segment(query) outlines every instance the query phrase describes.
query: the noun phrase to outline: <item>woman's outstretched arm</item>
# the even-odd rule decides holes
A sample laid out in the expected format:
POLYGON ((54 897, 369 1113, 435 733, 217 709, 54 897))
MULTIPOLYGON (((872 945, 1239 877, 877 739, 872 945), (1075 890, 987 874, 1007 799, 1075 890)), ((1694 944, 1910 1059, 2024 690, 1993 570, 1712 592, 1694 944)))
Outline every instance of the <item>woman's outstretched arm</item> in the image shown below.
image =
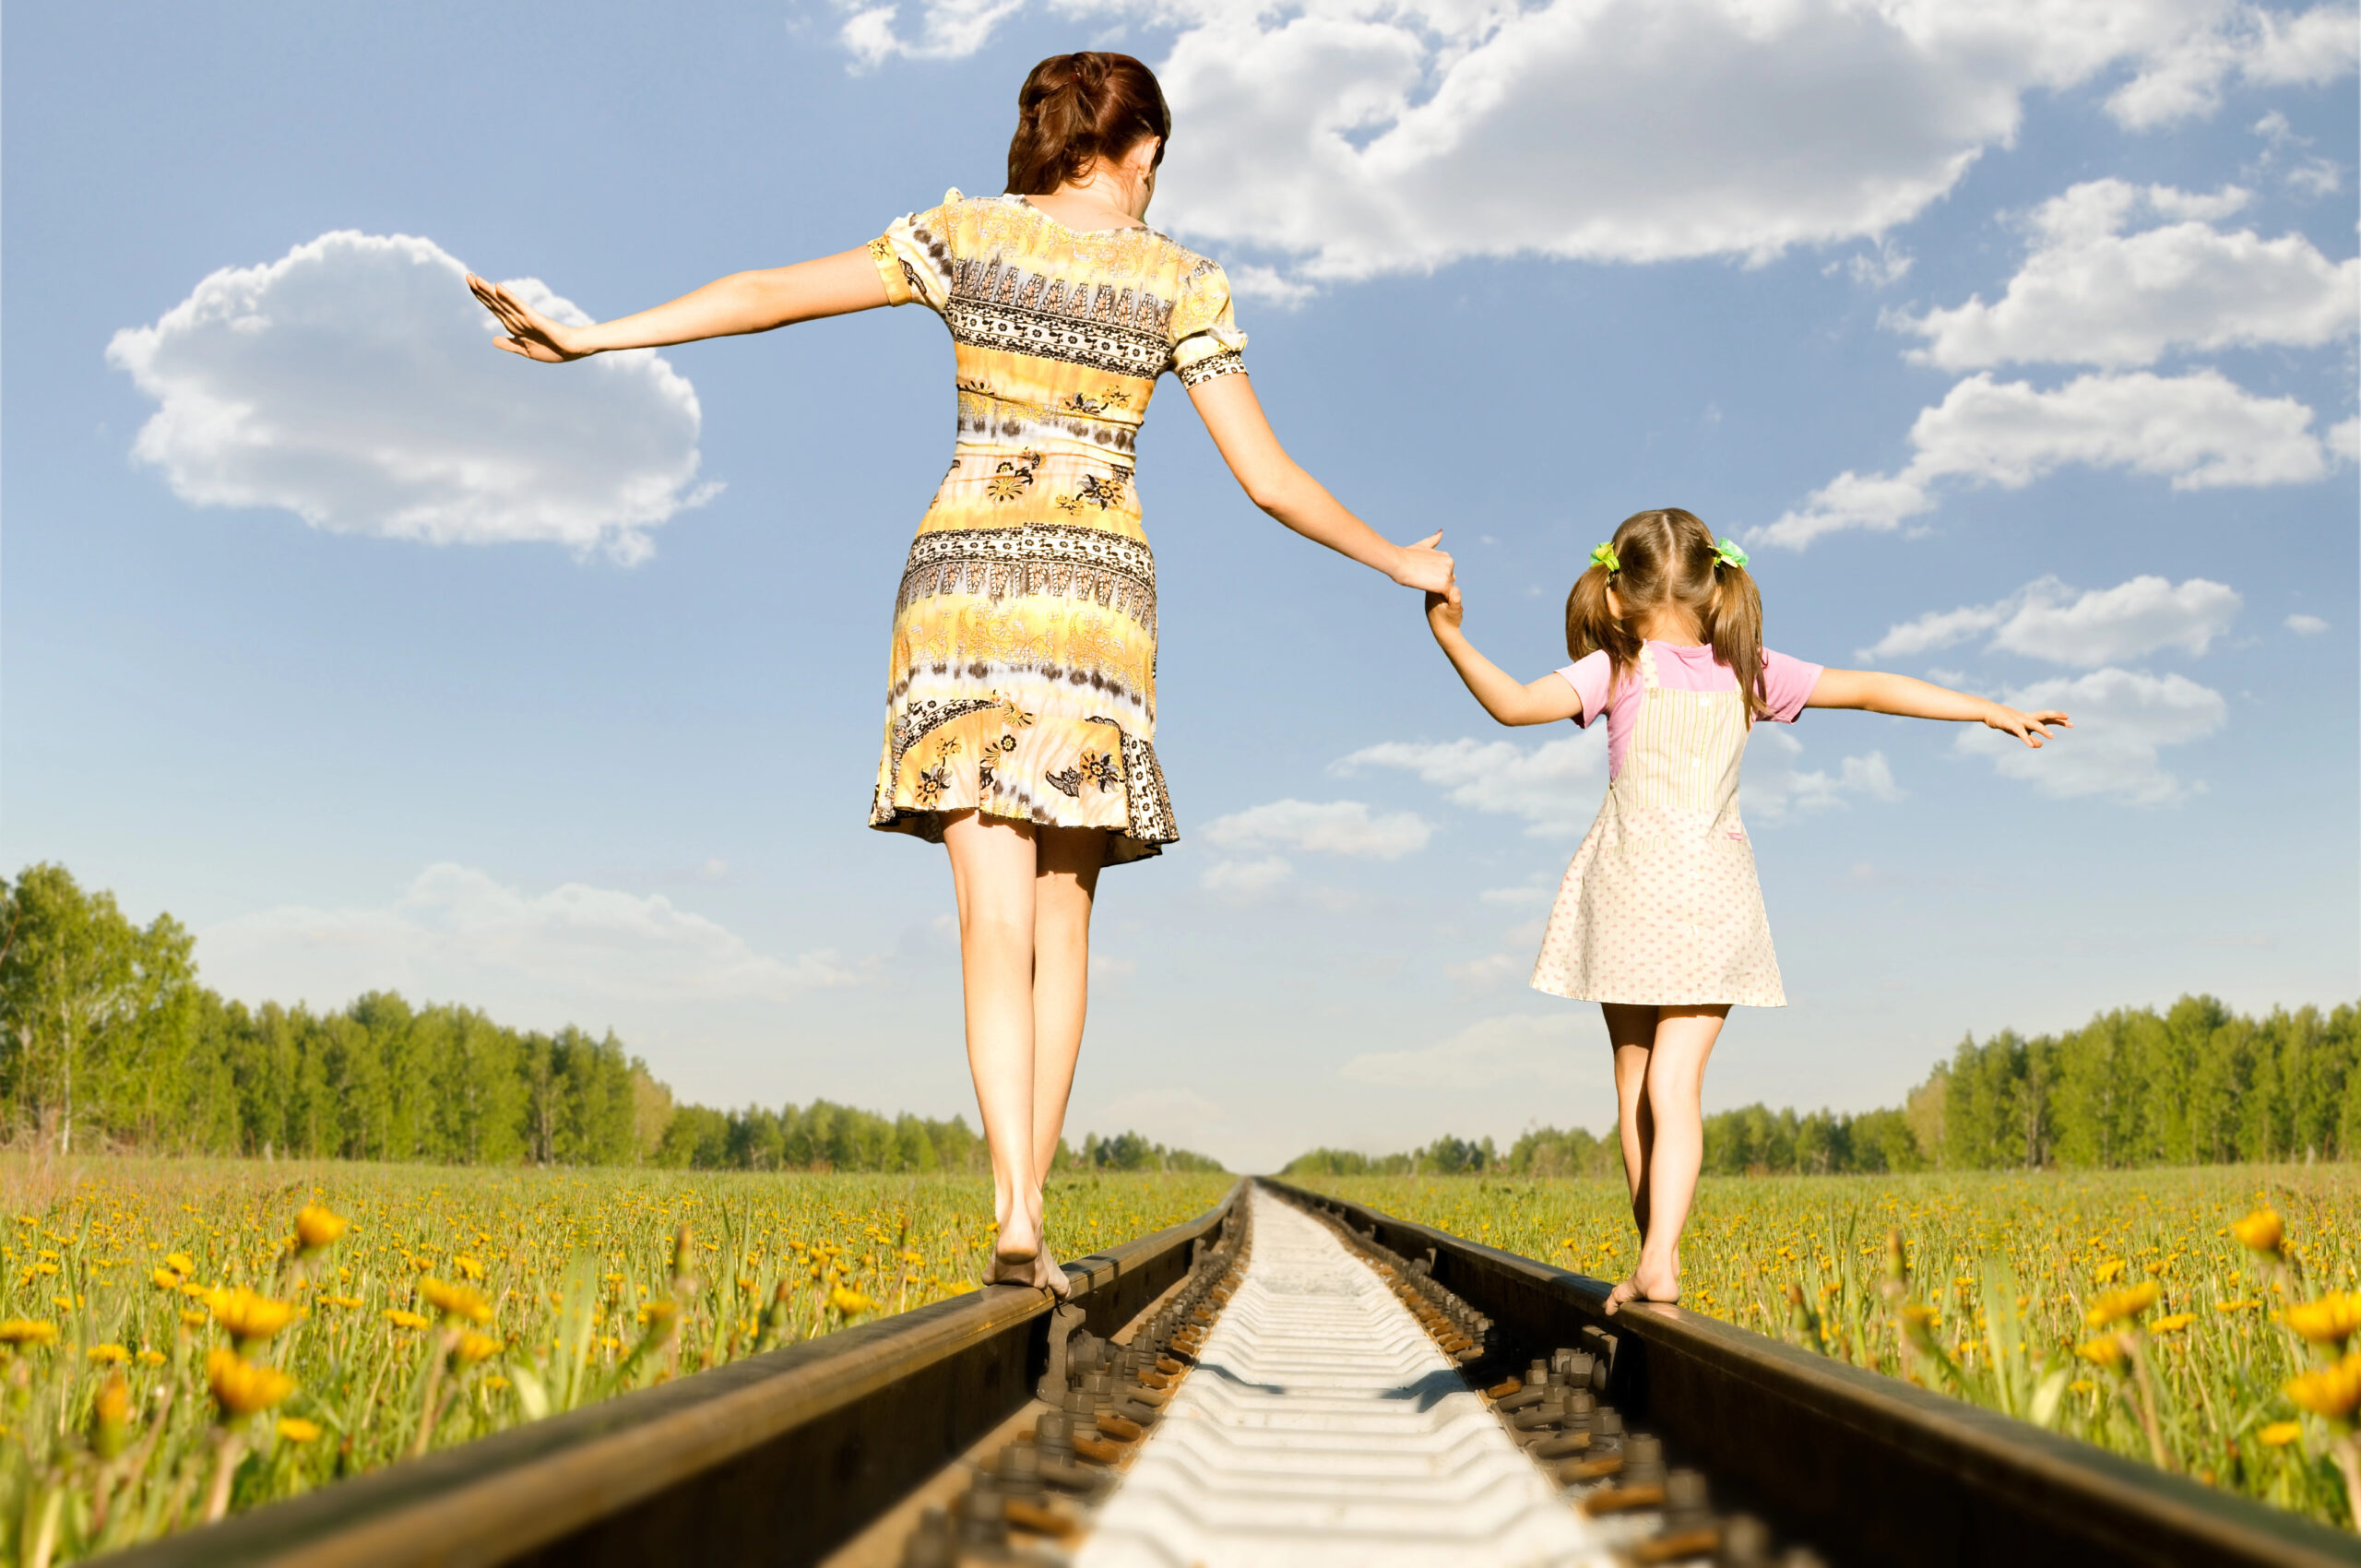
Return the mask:
POLYGON ((1192 400, 1235 477, 1253 503, 1289 529, 1381 572, 1404 586, 1436 593, 1453 591, 1453 557, 1437 548, 1441 531, 1413 545, 1397 545, 1384 539, 1342 505, 1286 453, 1272 430, 1246 375, 1218 375, 1190 389, 1192 400))
POLYGON ((501 285, 469 274, 469 290, 499 320, 509 335, 497 342, 498 348, 545 362, 562 362, 605 350, 671 345, 718 337, 764 332, 790 324, 887 305, 884 284, 868 248, 864 247, 778 268, 742 272, 725 277, 667 303, 634 315, 586 327, 570 327, 542 316, 501 285))
POLYGON ((2048 725, 2072 728, 2069 716, 2056 709, 2027 713, 1991 700, 1960 693, 1909 677, 1885 672, 1823 670, 1806 703, 1807 707, 1848 708, 1920 719, 1980 723, 2017 737, 2036 749, 2049 737, 2048 725))

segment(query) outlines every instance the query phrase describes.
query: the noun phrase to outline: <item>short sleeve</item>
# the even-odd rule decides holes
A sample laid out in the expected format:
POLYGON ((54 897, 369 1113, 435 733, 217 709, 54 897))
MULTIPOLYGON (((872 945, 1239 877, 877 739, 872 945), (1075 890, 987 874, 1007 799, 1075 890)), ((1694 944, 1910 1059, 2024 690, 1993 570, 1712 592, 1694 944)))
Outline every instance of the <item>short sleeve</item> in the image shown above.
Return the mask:
POLYGON ((940 313, 948 300, 952 281, 951 207, 963 198, 955 188, 946 193, 943 204, 933 209, 908 214, 897 220, 868 247, 884 285, 889 304, 899 305, 916 301, 940 313))
POLYGON ((1793 723, 1799 718, 1824 667, 1767 649, 1763 649, 1762 693, 1769 710, 1768 717, 1775 721, 1793 723))
POLYGON ((1572 686, 1582 703, 1582 714, 1574 722, 1584 728, 1600 718, 1606 709, 1611 679, 1611 661, 1606 650, 1598 649, 1556 671, 1572 686))
POLYGON ((1219 264, 1202 259, 1183 282, 1171 316, 1172 369, 1185 386, 1192 387, 1220 375, 1245 373, 1242 352, 1248 338, 1235 324, 1230 287, 1219 264))

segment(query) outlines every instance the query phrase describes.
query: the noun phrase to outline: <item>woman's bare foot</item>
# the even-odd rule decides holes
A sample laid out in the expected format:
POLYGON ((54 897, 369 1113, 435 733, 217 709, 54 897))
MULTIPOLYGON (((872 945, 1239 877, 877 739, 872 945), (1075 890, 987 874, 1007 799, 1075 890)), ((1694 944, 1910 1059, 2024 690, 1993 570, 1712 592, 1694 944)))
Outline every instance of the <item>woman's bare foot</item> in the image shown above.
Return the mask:
POLYGON ((1072 1285, 1062 1266, 1044 1243, 1041 1247, 1034 1263, 1031 1283, 1050 1292, 1054 1299, 1061 1301, 1068 1299, 1072 1293, 1072 1285))
POLYGON ((1677 1303, 1680 1293, 1678 1265, 1656 1264, 1643 1259, 1631 1277, 1612 1288, 1604 1309, 1608 1315, 1614 1315, 1625 1302, 1635 1300, 1667 1304, 1677 1303))

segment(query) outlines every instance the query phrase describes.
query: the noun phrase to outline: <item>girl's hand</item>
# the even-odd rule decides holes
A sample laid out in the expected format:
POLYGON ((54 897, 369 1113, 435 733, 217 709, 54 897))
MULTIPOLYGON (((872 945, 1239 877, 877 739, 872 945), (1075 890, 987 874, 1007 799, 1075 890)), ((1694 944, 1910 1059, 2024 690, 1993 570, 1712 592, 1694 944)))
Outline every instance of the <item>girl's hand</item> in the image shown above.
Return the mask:
POLYGON ((498 320, 509 336, 496 341, 497 348, 544 362, 563 362, 581 358, 593 350, 576 345, 576 329, 552 321, 526 305, 504 287, 469 274, 466 280, 472 293, 498 320))
POLYGON ((1455 588, 1449 594, 1430 592, 1425 595, 1425 611, 1431 629, 1439 638, 1447 631, 1456 632, 1461 628, 1464 612, 1460 597, 1455 588))
POLYGON ((2030 714, 1993 702, 1982 720, 1989 728, 2017 736, 2029 747, 2038 749, 2049 736, 2047 725, 2072 728, 2070 720, 2063 711, 2047 710, 2030 714))
POLYGON ((1438 549, 1441 529, 1414 545, 1401 547, 1396 564, 1388 571, 1391 578, 1402 586, 1420 589, 1430 595, 1445 595, 1456 601, 1454 565, 1452 555, 1438 549))

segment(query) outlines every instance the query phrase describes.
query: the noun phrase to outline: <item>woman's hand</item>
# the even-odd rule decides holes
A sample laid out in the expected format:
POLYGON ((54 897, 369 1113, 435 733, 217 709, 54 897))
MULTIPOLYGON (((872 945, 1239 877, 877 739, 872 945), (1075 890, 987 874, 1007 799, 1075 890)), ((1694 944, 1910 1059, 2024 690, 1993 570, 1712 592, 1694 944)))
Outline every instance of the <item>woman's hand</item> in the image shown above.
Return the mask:
POLYGON ((2031 714, 1994 702, 1982 719, 1987 727, 2018 737, 2029 747, 2038 749, 2049 736, 2047 726, 2072 728, 2070 719, 2063 711, 2045 710, 2031 714))
POLYGON ((1457 602, 1453 557, 1440 549, 1441 529, 1417 543, 1400 548, 1396 560, 1387 573, 1400 586, 1420 589, 1430 595, 1442 594, 1457 602))
POLYGON ((467 282, 476 299, 493 314, 509 336, 495 341, 497 348, 544 362, 564 362, 584 357, 594 350, 575 345, 575 335, 578 330, 552 320, 530 308, 503 286, 469 273, 467 282))
POLYGON ((1447 632, 1456 632, 1461 629, 1465 609, 1455 587, 1450 593, 1428 592, 1425 596, 1425 611, 1430 628, 1440 640, 1447 632))

